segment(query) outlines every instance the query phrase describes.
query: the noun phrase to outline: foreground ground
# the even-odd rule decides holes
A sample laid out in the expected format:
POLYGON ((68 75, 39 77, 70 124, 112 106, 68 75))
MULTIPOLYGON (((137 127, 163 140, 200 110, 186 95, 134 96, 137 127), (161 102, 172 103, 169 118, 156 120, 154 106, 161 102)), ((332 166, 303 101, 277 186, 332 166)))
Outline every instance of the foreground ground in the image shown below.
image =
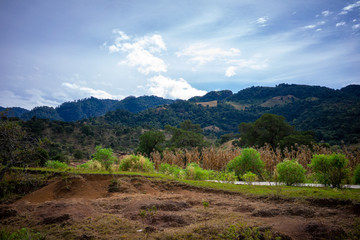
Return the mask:
POLYGON ((51 179, 48 185, 29 194, 14 202, 0 206, 0 225, 4 226, 11 231, 24 227, 40 233, 47 239, 250 239, 249 236, 260 239, 273 239, 277 237, 283 239, 357 239, 358 233, 360 208, 358 203, 352 201, 328 199, 284 199, 275 195, 270 197, 258 197, 218 190, 196 187, 174 181, 136 176, 89 175, 59 176, 51 179))

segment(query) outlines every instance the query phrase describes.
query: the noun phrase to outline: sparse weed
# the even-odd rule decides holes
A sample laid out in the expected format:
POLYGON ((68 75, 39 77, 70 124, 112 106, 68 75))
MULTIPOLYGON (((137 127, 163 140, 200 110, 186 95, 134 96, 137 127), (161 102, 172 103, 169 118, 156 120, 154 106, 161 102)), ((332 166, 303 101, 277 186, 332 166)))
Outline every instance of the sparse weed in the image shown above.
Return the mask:
POLYGON ((44 236, 40 233, 32 231, 26 228, 22 228, 16 231, 11 233, 10 231, 5 228, 1 228, 0 231, 0 239, 3 240, 41 240, 45 239, 45 236, 44 236))

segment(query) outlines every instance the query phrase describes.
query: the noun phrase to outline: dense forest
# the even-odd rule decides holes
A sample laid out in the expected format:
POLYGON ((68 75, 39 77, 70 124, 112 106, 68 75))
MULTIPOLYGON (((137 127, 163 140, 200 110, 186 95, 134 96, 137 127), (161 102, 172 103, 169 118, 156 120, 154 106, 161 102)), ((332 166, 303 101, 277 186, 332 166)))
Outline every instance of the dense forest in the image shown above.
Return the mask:
MULTIPOLYGON (((78 158, 90 157, 95 146, 100 145, 111 148, 118 152, 124 152, 134 151, 139 144, 139 137, 148 130, 163 131, 180 127, 184 121, 189 120, 200 127, 207 141, 213 143, 220 143, 239 137, 239 124, 254 122, 265 114, 274 114, 283 116, 285 120, 298 131, 308 131, 314 137, 317 142, 325 142, 331 145, 344 143, 349 144, 360 143, 360 85, 351 85, 339 90, 334 90, 329 88, 313 86, 281 84, 275 87, 252 87, 242 90, 235 94, 228 90, 208 92, 205 96, 192 98, 187 101, 162 99, 154 96, 130 97, 120 101, 112 100, 100 100, 93 97, 86 99, 65 103, 56 108, 46 107, 37 107, 30 111, 19 108, 6 109, 1 107, 3 117, 19 117, 11 119, 20 122, 21 126, 38 138, 47 139, 47 148, 52 159, 62 159, 69 155, 78 158)), ((171 131, 167 131, 170 136, 171 131)))

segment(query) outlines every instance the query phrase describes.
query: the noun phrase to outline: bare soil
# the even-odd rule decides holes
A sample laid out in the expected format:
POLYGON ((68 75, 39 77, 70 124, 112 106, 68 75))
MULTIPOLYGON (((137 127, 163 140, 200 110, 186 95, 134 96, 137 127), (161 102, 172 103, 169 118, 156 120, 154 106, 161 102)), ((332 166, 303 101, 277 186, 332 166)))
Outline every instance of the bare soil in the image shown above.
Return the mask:
POLYGON ((24 227, 40 232, 48 239, 224 239, 230 225, 240 224, 249 227, 257 227, 262 235, 271 233, 273 237, 279 236, 283 239, 343 239, 346 233, 352 229, 355 219, 359 217, 359 206, 350 202, 338 202, 334 200, 291 200, 248 197, 233 193, 199 188, 173 181, 168 181, 142 177, 116 176, 116 182, 108 175, 84 175, 65 178, 53 178, 48 185, 34 192, 11 204, 0 206, 0 224, 14 230, 24 227), (203 206, 204 200, 209 203, 208 209, 203 206))

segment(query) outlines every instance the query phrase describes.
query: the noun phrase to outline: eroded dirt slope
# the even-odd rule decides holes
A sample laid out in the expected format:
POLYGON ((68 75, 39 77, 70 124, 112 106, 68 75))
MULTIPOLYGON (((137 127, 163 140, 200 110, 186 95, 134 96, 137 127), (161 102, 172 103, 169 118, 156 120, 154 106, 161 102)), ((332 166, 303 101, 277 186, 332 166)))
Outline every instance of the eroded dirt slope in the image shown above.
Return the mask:
POLYGON ((288 200, 271 200, 264 198, 245 197, 238 194, 192 187, 181 183, 140 177, 116 177, 115 182, 111 176, 101 175, 85 175, 66 178, 55 178, 46 186, 26 196, 14 203, 0 207, 0 223, 11 229, 26 227, 42 233, 48 239, 202 239, 224 239, 230 225, 235 225, 239 228, 247 226, 259 227, 259 232, 262 237, 271 235, 272 239, 279 235, 283 239, 341 239, 347 230, 352 227, 354 219, 358 217, 355 207, 351 203, 339 206, 336 201, 331 204, 317 200, 312 201, 288 200), (204 201, 210 204, 206 209, 203 205, 204 201))

